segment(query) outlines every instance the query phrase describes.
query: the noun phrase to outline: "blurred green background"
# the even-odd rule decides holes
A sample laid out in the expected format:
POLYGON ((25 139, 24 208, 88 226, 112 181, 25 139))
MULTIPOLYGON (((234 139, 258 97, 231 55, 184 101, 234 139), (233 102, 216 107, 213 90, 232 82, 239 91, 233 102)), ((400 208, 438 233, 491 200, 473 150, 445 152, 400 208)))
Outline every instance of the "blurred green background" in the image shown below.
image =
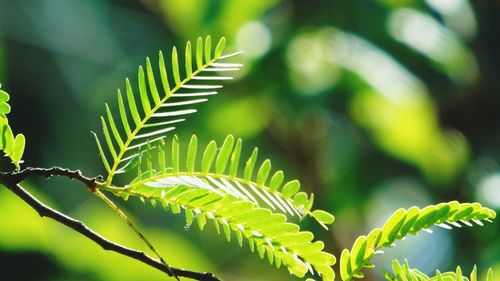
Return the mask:
MULTIPOLYGON (((244 139, 247 150, 259 145, 264 156, 273 160, 274 167, 285 170, 289 178, 300 178, 305 190, 316 193, 316 207, 335 213, 337 220, 328 232, 306 220, 304 226, 326 242, 329 251, 338 255, 343 248, 351 246, 356 237, 380 225, 398 207, 421 206, 450 200, 475 201, 500 211, 500 22, 498 1, 428 0, 279 1, 275 0, 163 0, 122 1, 58 0, 19 1, 0 0, 0 80, 3 89, 10 93, 13 110, 9 119, 15 132, 23 132, 27 138, 25 166, 49 167, 55 165, 81 170, 90 177, 104 172, 90 130, 99 131, 99 116, 104 113, 104 101, 115 107, 115 90, 124 87, 124 77, 136 78, 137 68, 148 55, 156 61, 158 49, 168 52, 173 45, 180 47, 200 36, 227 37, 230 50, 242 50, 246 53, 238 58, 246 67, 219 95, 200 107, 200 111, 176 131, 184 141, 195 132, 205 144, 211 139, 221 141, 228 132, 244 139)), ((5 189, 0 188, 0 280, 76 280, 164 280, 164 275, 137 262, 102 250, 81 236, 47 219, 41 219, 21 201, 5 189)), ((285 269, 276 270, 234 242, 229 245, 210 228, 202 233, 196 229, 185 229, 184 217, 170 215, 134 200, 121 205, 140 224, 172 265, 203 271, 213 271, 226 280, 291 280, 285 269)), ((407 239, 374 260, 379 269, 388 268, 391 260, 407 258, 411 265, 429 274, 436 269, 451 270, 458 264, 468 273, 475 262, 483 274, 489 266, 497 270, 495 280, 500 280, 500 226, 499 220, 482 228, 440 229, 407 239)), ((107 237, 135 248, 144 249, 141 243, 115 214, 78 184, 64 179, 30 181, 29 189, 53 206, 83 220, 107 237)), ((382 279, 378 271, 368 271, 367 280, 382 279)), ((11 169, 4 160, 2 170, 11 169)))

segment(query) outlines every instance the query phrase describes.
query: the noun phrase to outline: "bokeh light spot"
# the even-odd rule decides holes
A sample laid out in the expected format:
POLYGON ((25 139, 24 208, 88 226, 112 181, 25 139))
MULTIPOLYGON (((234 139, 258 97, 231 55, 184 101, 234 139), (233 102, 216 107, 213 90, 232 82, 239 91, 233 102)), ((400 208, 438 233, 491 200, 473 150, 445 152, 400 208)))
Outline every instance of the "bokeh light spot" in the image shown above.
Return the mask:
POLYGON ((479 183, 477 187, 477 196, 480 201, 484 202, 487 206, 495 208, 500 208, 500 173, 495 173, 490 175, 483 178, 479 183))
POLYGON ((238 32, 236 38, 238 49, 244 51, 247 56, 256 58, 262 56, 268 52, 271 46, 272 40, 272 35, 268 27, 262 23, 257 21, 251 21, 242 26, 238 32))
POLYGON ((306 95, 313 95, 318 94, 334 86, 339 77, 339 68, 325 60, 325 53, 329 51, 325 41, 322 37, 311 33, 307 33, 299 35, 291 41, 287 49, 287 63, 290 69, 290 80, 294 88, 298 93, 306 95))

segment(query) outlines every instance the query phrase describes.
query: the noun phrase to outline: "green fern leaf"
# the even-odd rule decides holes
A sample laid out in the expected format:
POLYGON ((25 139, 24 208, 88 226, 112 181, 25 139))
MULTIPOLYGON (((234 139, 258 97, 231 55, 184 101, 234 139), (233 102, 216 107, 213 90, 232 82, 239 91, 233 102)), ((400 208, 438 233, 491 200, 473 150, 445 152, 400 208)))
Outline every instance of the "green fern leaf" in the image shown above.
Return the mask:
MULTIPOLYGON (((417 281, 477 281, 477 269, 475 265, 469 278, 462 275, 461 268, 458 266, 455 271, 443 272, 443 273, 436 269, 436 275, 431 277, 423 273, 417 269, 413 269, 409 267, 407 260, 402 265, 396 260, 392 260, 392 268, 393 274, 386 272, 385 278, 390 281, 398 280, 417 281)), ((488 281, 493 280, 493 272, 491 268, 488 271, 486 280, 488 281)))
MULTIPOLYGON (((184 210, 188 227, 196 220, 199 228, 203 230, 210 219, 218 228, 221 224, 226 239, 230 241, 232 232, 236 235, 238 244, 242 246, 243 240, 247 241, 251 250, 256 249, 261 258, 267 257, 270 264, 276 263, 277 267, 284 265, 292 275, 303 277, 308 271, 321 276, 323 280, 334 280, 335 273, 331 267, 336 261, 334 256, 323 251, 324 245, 321 241, 314 241, 313 233, 301 231, 298 225, 287 222, 286 215, 273 213, 269 210, 225 193, 178 183, 168 187, 162 186, 156 187, 143 183, 135 183, 132 188, 123 189, 115 188, 106 188, 120 196, 136 196, 144 200, 155 201, 160 201, 164 207, 171 209, 174 214, 184 210)), ((181 180, 180 176, 177 180, 181 180)))
MULTIPOLYGON (((423 209, 417 207, 413 207, 407 210, 403 209, 397 210, 387 221, 381 229, 375 229, 366 236, 362 236, 358 237, 350 251, 346 249, 342 252, 340 263, 341 276, 342 280, 346 281, 356 278, 362 274, 362 268, 370 267, 370 262, 373 256, 378 253, 382 253, 381 249, 385 247, 392 246, 395 240, 404 238, 408 233, 412 234, 416 234, 421 231, 433 232, 429 228, 435 225, 443 228, 450 229, 454 226, 461 227, 461 223, 464 225, 472 226, 471 221, 479 225, 483 225, 482 221, 490 221, 496 217, 496 213, 492 210, 482 206, 478 203, 458 203, 456 200, 451 202, 428 206, 423 209)), ((446 279, 443 273, 442 278, 446 279)))
POLYGON ((22 157, 24 152, 25 144, 26 140, 24 134, 18 134, 14 136, 11 128, 8 123, 7 114, 10 113, 11 109, 10 105, 7 102, 9 101, 10 97, 7 92, 0 89, 0 148, 4 153, 5 156, 9 157, 11 161, 15 166, 18 171, 20 170, 20 164, 23 163, 22 157))
POLYGON ((334 216, 325 211, 317 210, 311 211, 313 197, 299 191, 301 186, 298 180, 292 180, 282 186, 284 175, 282 171, 277 171, 270 180, 268 180, 272 165, 270 160, 265 160, 260 166, 256 175, 252 172, 257 162, 257 155, 258 149, 254 149, 253 153, 247 161, 243 174, 238 174, 237 169, 241 151, 241 139, 235 141, 233 136, 229 135, 225 139, 222 146, 218 148, 216 142, 212 140, 205 148, 201 161, 197 167, 195 158, 197 145, 196 135, 192 137, 188 146, 184 163, 179 163, 179 153, 185 155, 179 152, 178 139, 174 137, 172 143, 172 163, 167 163, 166 159, 159 170, 149 169, 150 177, 141 177, 126 187, 125 190, 134 190, 136 186, 145 185, 158 188, 170 188, 180 185, 208 190, 221 194, 226 194, 261 207, 265 207, 290 216, 297 216, 301 219, 308 214, 325 228, 334 222, 334 216), (226 166, 230 162, 231 167, 227 173, 226 166))
MULTIPOLYGON (((168 73, 163 56, 161 52, 159 58, 159 73, 164 94, 159 93, 149 58, 146 59, 146 72, 141 65, 138 71, 138 95, 135 94, 129 79, 126 79, 126 102, 119 91, 117 95, 120 119, 117 123, 106 104, 106 118, 101 118, 103 133, 105 140, 103 147, 96 135, 96 142, 104 165, 108 173, 105 185, 110 186, 114 177, 117 173, 127 171, 123 167, 130 166, 129 162, 136 159, 138 155, 143 155, 147 145, 154 147, 164 138, 166 134, 176 128, 174 124, 185 121, 185 116, 197 112, 192 106, 208 101, 206 97, 217 94, 216 90, 223 87, 217 82, 233 78, 229 76, 211 75, 213 73, 220 73, 230 71, 237 71, 243 65, 239 64, 220 62, 241 53, 239 52, 227 55, 222 55, 226 40, 222 38, 218 43, 214 52, 211 48, 211 40, 209 36, 204 41, 199 37, 196 46, 196 69, 192 69, 192 57, 191 42, 187 43, 185 50, 184 64, 186 76, 181 76, 177 49, 173 47, 171 59, 171 76, 174 81, 169 81, 168 73)), ((3 111, 7 112, 8 108, 4 107, 3 111)))

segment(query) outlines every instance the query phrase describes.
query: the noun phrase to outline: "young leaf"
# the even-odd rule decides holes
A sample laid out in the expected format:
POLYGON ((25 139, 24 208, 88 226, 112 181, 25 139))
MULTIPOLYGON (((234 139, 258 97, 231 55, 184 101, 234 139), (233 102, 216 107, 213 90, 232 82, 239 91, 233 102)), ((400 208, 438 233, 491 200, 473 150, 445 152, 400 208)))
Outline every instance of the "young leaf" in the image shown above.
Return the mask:
POLYGON ((176 48, 174 47, 172 51, 172 71, 174 79, 176 86, 180 86, 181 82, 180 76, 178 59, 177 52, 176 48))
POLYGON ((240 139, 238 139, 236 143, 235 147, 231 155, 230 173, 229 171, 229 173, 231 177, 235 177, 237 174, 238 167, 239 163, 242 145, 242 140, 240 139))
POLYGON ((207 36, 205 40, 205 48, 204 46, 205 54, 205 61, 207 64, 210 63, 211 59, 211 54, 212 50, 211 43, 211 37, 209 36, 207 36))
POLYGON ((179 173, 180 169, 179 150, 179 141, 177 136, 175 135, 172 140, 172 163, 173 173, 179 173))
POLYGON ((420 210, 418 207, 414 206, 409 209, 408 210, 405 219, 404 223, 401 228, 400 228, 396 238, 399 239, 407 235, 410 230, 415 223, 419 216, 420 210))
POLYGON ((396 236, 404 222, 407 214, 407 211, 403 209, 398 209, 390 218, 384 225, 382 229, 382 235, 381 239, 379 243, 379 246, 387 246, 393 243, 393 242, 396 238, 396 236))
POLYGON ((477 281, 477 268, 475 264, 472 271, 470 274, 470 281, 477 281))
POLYGON ((351 263, 350 254, 348 250, 344 249, 341 254, 340 265, 340 275, 343 281, 344 280, 349 280, 352 278, 352 274, 351 263))
POLYGON ((197 40, 196 51, 196 59, 197 67, 200 68, 203 66, 203 41, 201 37, 200 36, 197 40))
POLYGON ((192 57, 191 44, 188 40, 185 50, 185 65, 186 77, 191 77, 192 75, 192 57))
POLYGON ((282 170, 275 172, 275 173, 272 177, 269 186, 271 191, 273 191, 273 192, 279 189, 284 180, 284 174, 282 170))
POLYGON ((103 150, 99 140, 96 134, 92 132, 95 138, 97 146, 98 146, 99 153, 101 157, 103 163, 105 167, 108 172, 110 171, 110 167, 103 150))
MULTIPOLYGON (((2 136, 3 149, 6 155, 11 155, 12 153, 12 149, 14 141, 14 135, 10 126, 6 123, 3 127, 2 136)), ((4 121, 7 122, 7 120, 5 117, 4 121)))
POLYGON ((262 164, 257 174, 257 179, 256 183, 260 185, 264 185, 271 170, 271 163, 269 159, 266 159, 262 164))
POLYGON ((160 50, 159 52, 159 68, 162 84, 165 94, 166 97, 170 97, 171 93, 170 84, 169 86, 168 76, 162 52, 160 50))
POLYGON ((129 111, 130 109, 131 114, 136 126, 140 125, 141 121, 141 119, 139 115, 135 101, 134 94, 129 80, 127 77, 126 82, 126 86, 127 98, 129 106, 129 111))
POLYGON ((424 227, 424 225, 428 224, 429 221, 435 216, 436 208, 436 207, 432 205, 426 207, 419 212, 419 215, 416 221, 413 225, 411 230, 412 234, 418 231, 424 227))
POLYGON ((284 198, 290 198, 297 193, 300 189, 300 182, 296 180, 292 180, 294 181, 287 182, 283 188, 281 192, 282 193, 284 198))
POLYGON ((493 278, 493 271, 490 267, 488 270, 487 277, 487 281, 491 281, 495 280, 493 278))
POLYGON ((12 151, 12 155, 11 153, 10 157, 12 161, 16 166, 17 170, 19 170, 20 169, 19 164, 21 161, 23 154, 25 146, 25 136, 22 134, 17 134, 14 140, 12 151))
POLYGON ((253 172, 254 167, 257 159, 258 153, 258 149, 256 148, 254 148, 253 153, 252 151, 251 157, 247 160, 244 171, 244 179, 248 181, 252 178, 253 172))
POLYGON ((357 267, 361 267, 364 261, 364 258, 367 246, 367 240, 365 236, 360 236, 355 242, 352 248, 351 255, 351 266, 355 265, 357 267))
POLYGON ((117 158, 116 150, 115 149, 110 135, 105 121, 103 117, 101 115, 101 120, 103 131, 104 136, 110 152, 114 160, 115 159, 117 158))
POLYGON ((318 222, 326 224, 333 224, 334 220, 335 222, 335 217, 331 214, 325 211, 321 210, 316 210, 312 212, 312 217, 314 217, 318 222))
POLYGON ((109 124, 115 140, 118 143, 119 147, 123 147, 124 144, 117 128, 110 110, 108 105, 107 103, 105 104, 107 119, 109 124))
POLYGON ((126 133, 126 136, 129 137, 131 136, 131 130, 129 124, 127 115, 125 107, 121 93, 119 89, 118 88, 117 94, 119 107, 120 115, 122 121, 122 125, 126 133))
POLYGON ((159 95, 155 80, 154 75, 149 57, 147 57, 146 60, 146 68, 148 83, 150 91, 154 101, 155 106, 159 105, 161 103, 161 99, 159 95))
POLYGON ((206 173, 209 171, 212 164, 213 160, 214 159, 217 147, 215 141, 211 141, 208 146, 207 146, 203 155, 201 165, 201 169, 202 173, 206 173))
POLYGON ((161 173, 165 173, 166 171, 166 159, 165 155, 166 151, 166 144, 163 139, 159 141, 158 148, 158 152, 157 156, 159 171, 161 173))
POLYGON ((10 105, 4 102, 0 102, 0 114, 4 116, 9 113, 10 113, 11 109, 10 105))
POLYGON ((306 205, 308 201, 307 194, 304 192, 298 192, 293 198, 294 204, 298 206, 304 206, 306 205))
POLYGON ((214 56, 215 58, 219 58, 222 54, 224 50, 226 45, 226 41, 225 38, 222 38, 218 43, 215 49, 215 52, 214 56))
POLYGON ((228 135, 225 140, 222 146, 216 161, 216 167, 215 171, 219 174, 224 173, 228 161, 232 152, 234 144, 234 138, 232 135, 228 135))
POLYGON ((460 266, 457 266, 456 271, 456 281, 463 281, 463 277, 462 272, 460 266))
POLYGON ((186 167, 188 172, 194 172, 195 168, 195 164, 197 148, 197 137, 194 135, 192 135, 188 146, 188 150, 186 162, 186 167))
POLYGON ((0 89, 0 102, 5 103, 7 103, 10 99, 10 97, 7 92, 4 91, 0 89))

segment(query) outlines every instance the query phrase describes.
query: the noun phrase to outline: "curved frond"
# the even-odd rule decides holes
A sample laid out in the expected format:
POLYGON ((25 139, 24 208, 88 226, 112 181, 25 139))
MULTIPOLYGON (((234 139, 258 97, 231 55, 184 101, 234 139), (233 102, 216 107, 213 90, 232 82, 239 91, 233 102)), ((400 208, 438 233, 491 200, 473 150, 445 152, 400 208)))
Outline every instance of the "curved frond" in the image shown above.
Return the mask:
MULTIPOLYGON (((431 277, 423 273, 417 269, 413 269, 409 267, 407 260, 401 265, 397 260, 393 260, 392 265, 393 274, 385 272, 385 278, 389 281, 397 281, 401 280, 412 281, 477 281, 477 269, 475 265, 469 277, 463 276, 460 266, 457 267, 455 271, 451 271, 442 273, 438 270, 436 270, 436 275, 431 277)), ((487 276, 486 281, 493 281, 493 272, 491 268, 489 268, 487 276)))
POLYGON ((176 124, 184 121, 190 115, 197 112, 194 105, 208 101, 207 97, 217 94, 217 89, 222 88, 221 81, 233 79, 231 76, 224 76, 218 74, 239 70, 242 64, 220 62, 240 53, 222 55, 225 45, 225 38, 220 39, 213 52, 211 45, 211 40, 208 36, 203 43, 202 38, 198 38, 194 55, 196 65, 193 69, 193 56, 191 42, 187 43, 184 54, 184 67, 179 67, 180 61, 177 49, 173 48, 171 56, 171 70, 168 75, 167 68, 162 52, 159 56, 159 68, 158 75, 161 81, 162 91, 158 90, 154 70, 148 57, 146 61, 145 71, 141 65, 138 72, 138 89, 134 90, 129 80, 126 78, 126 90, 124 96, 119 89, 117 95, 119 111, 119 119, 111 113, 109 106, 106 103, 106 114, 101 119, 104 138, 104 145, 102 145, 99 138, 94 134, 103 163, 108 173, 106 185, 110 185, 115 175, 129 171, 134 165, 142 154, 147 143, 153 145, 165 137, 167 133, 175 129, 176 124), (180 69, 184 68, 184 74, 180 69))
POLYGON ((452 226, 459 227, 463 225, 472 226, 471 222, 479 225, 483 225, 483 221, 490 221, 496 217, 496 213, 492 210, 482 206, 478 203, 460 203, 456 201, 452 201, 447 203, 441 203, 437 205, 431 205, 421 209, 417 207, 413 207, 407 210, 403 209, 397 210, 386 222, 382 228, 375 229, 366 236, 361 236, 357 238, 351 250, 344 249, 341 255, 340 262, 340 273, 342 280, 347 281, 353 278, 363 278, 362 267, 370 268, 374 266, 369 262, 375 254, 380 253, 382 248, 392 246, 395 240, 402 239, 409 234, 417 234, 421 231, 433 232, 429 228, 436 225, 450 230, 452 226))
POLYGON ((10 97, 7 92, 0 89, 0 148, 4 153, 11 161, 15 166, 17 170, 20 170, 20 165, 23 161, 22 162, 22 157, 24 152, 25 144, 25 136, 21 134, 14 135, 11 128, 8 123, 8 120, 6 116, 11 110, 10 106, 7 102, 9 101, 10 97))
POLYGON ((163 145, 158 146, 159 153, 158 164, 154 165, 150 164, 146 176, 142 175, 125 188, 132 192, 139 186, 145 185, 154 188, 171 188, 181 185, 192 188, 203 189, 221 195, 229 195, 252 204, 291 216, 298 216, 301 220, 305 215, 313 216, 323 227, 334 222, 334 216, 322 210, 311 211, 314 196, 300 191, 300 184, 298 180, 286 181, 283 171, 272 171, 272 162, 268 159, 257 165, 258 148, 255 148, 249 158, 245 161, 241 161, 242 141, 230 135, 226 137, 222 145, 218 146, 213 139, 203 150, 203 154, 197 157, 198 145, 197 137, 193 135, 186 149, 180 150, 178 137, 173 138, 171 146, 163 145), (167 151, 171 151, 171 156, 164 157, 167 151))
POLYGON ((252 252, 257 252, 261 258, 266 257, 270 264, 274 263, 276 267, 285 266, 291 274, 302 278, 308 272, 320 275, 323 280, 334 280, 335 275, 331 266, 335 264, 336 260, 334 256, 322 251, 325 245, 320 241, 313 241, 314 237, 311 232, 301 231, 298 225, 287 222, 286 215, 273 213, 269 210, 225 193, 202 188, 192 187, 181 182, 170 187, 154 187, 144 184, 136 184, 132 190, 115 189, 113 193, 127 198, 131 195, 136 196, 145 201, 150 201, 154 207, 160 202, 165 209, 177 213, 185 211, 186 220, 188 227, 196 220, 198 227, 203 230, 207 222, 211 220, 218 233, 222 231, 229 242, 233 234, 241 246, 245 238, 252 252))

